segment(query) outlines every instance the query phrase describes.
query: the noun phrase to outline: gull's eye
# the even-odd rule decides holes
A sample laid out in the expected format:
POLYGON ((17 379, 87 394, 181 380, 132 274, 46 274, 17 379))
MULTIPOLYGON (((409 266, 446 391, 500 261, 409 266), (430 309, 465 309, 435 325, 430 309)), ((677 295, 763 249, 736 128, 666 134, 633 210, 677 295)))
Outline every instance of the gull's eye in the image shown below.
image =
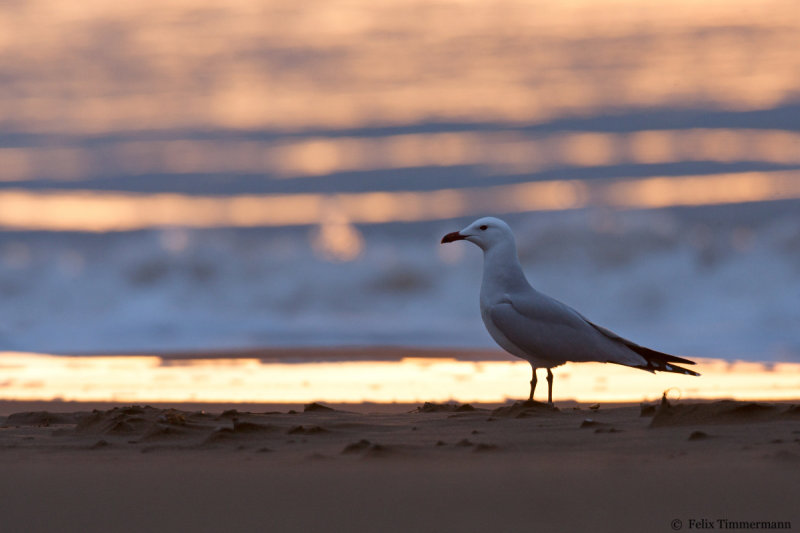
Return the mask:
POLYGON ((481 230, 485 230, 489 227, 486 225, 482 225, 478 228, 481 230))

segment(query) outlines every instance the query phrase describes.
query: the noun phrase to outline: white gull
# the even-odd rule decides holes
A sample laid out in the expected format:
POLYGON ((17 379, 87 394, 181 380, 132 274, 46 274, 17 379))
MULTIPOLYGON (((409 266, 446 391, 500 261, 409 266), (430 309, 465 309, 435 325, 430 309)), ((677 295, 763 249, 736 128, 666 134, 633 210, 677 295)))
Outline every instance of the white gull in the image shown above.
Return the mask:
POLYGON ((462 240, 470 241, 482 249, 484 254, 483 276, 480 293, 480 310, 484 324, 492 338, 506 351, 529 362, 532 368, 532 374, 529 401, 532 401, 537 381, 536 372, 538 368, 547 368, 548 402, 552 403, 553 368, 568 362, 598 362, 619 364, 652 372, 659 371, 698 376, 698 373, 673 364, 696 364, 690 360, 660 352, 641 346, 591 322, 569 306, 535 290, 528 282, 519 263, 514 236, 509 226, 502 220, 490 216, 475 221, 462 230, 444 235, 441 244, 462 240))

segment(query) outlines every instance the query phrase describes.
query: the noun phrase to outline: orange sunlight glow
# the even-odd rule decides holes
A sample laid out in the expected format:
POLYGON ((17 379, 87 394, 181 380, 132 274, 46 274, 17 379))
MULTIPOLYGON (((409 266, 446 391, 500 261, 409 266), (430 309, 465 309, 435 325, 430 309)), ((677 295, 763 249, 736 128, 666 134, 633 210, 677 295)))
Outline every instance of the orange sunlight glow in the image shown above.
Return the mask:
POLYGON ((667 3, 626 0, 599 2, 584 0, 530 2, 523 0, 425 2, 421 0, 337 3, 309 0, 300 7, 281 2, 197 0, 85 2, 69 7, 59 0, 27 0, 0 12, 0 48, 11 61, 17 83, 0 97, 0 118, 29 132, 94 133, 109 131, 198 128, 272 128, 282 130, 320 127, 335 128, 445 120, 535 122, 612 108, 622 103, 635 108, 706 104, 723 109, 765 109, 796 98, 800 67, 800 23, 793 0, 672 1, 667 3))
POLYGON ((182 226, 199 228, 304 225, 321 224, 341 237, 344 247, 358 249, 357 237, 348 230, 350 224, 438 220, 485 213, 509 213, 577 209, 596 204, 632 209, 800 199, 800 171, 772 171, 639 179, 623 179, 600 183, 589 180, 555 180, 476 188, 448 189, 419 192, 366 192, 362 193, 217 196, 192 196, 176 194, 139 194, 92 192, 36 192, 12 189, 0 191, 0 227, 10 229, 96 232, 130 230, 162 226, 182 226))
MULTIPOLYGON (((290 403, 318 401, 339 402, 412 402, 456 400, 462 402, 502 402, 510 398, 523 398, 527 396, 530 366, 522 361, 463 361, 447 358, 406 358, 396 361, 362 361, 322 363, 267 363, 254 359, 163 360, 157 356, 62 357, 39 354, 0 352, 0 400, 47 400, 139 402, 239 402, 290 403)), ((795 400, 800 390, 800 363, 771 364, 701 360, 695 369, 703 374, 700 378, 671 374, 652 374, 616 365, 588 364, 568 364, 555 370, 555 401, 571 399, 581 402, 632 402, 658 399, 666 389, 677 389, 682 398, 705 399, 730 398, 740 400, 795 400)))

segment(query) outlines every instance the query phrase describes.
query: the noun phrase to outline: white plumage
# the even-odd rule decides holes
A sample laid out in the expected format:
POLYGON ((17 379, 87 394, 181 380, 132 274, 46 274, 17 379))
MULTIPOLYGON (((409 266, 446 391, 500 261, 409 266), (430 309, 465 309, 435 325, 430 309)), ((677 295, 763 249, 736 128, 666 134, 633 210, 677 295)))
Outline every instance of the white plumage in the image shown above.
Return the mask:
POLYGON ((480 247, 484 254, 483 274, 480 295, 480 310, 483 321, 492 338, 508 352, 531 363, 532 376, 529 400, 533 399, 537 368, 547 368, 548 402, 552 402, 552 368, 569 361, 614 363, 650 371, 662 371, 693 375, 700 375, 672 363, 694 364, 693 361, 646 348, 625 339, 605 328, 595 325, 569 306, 535 290, 526 279, 518 259, 514 236, 509 226, 502 220, 492 217, 480 218, 460 231, 447 234, 442 239, 442 244, 465 239, 480 247))

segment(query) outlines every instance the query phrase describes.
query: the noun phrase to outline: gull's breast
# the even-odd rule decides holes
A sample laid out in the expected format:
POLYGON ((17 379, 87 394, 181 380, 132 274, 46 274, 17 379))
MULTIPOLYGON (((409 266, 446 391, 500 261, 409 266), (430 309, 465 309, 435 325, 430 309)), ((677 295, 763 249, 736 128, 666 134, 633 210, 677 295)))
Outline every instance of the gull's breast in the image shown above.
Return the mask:
POLYGON ((526 360, 531 360, 532 356, 513 344, 494 323, 490 317, 489 306, 481 306, 481 317, 486 328, 490 335, 497 344, 505 350, 513 355, 526 360))
POLYGON ((492 320, 490 311, 492 306, 487 303, 481 302, 481 317, 488 332, 494 341, 502 348, 509 353, 513 355, 529 362, 534 366, 538 368, 551 368, 562 365, 565 361, 553 357, 553 353, 539 354, 521 348, 509 340, 500 328, 498 328, 492 320))

